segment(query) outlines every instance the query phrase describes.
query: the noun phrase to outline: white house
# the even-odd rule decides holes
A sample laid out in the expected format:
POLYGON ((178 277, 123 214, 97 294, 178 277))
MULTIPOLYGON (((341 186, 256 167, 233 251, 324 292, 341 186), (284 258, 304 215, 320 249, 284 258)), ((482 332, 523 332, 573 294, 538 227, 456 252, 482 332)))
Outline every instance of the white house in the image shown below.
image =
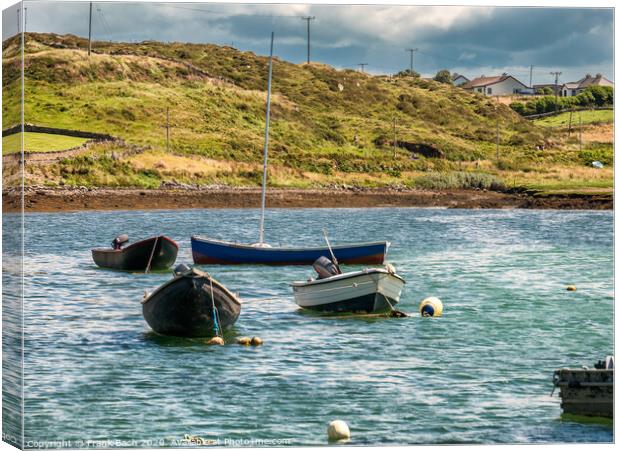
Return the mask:
POLYGON ((519 94, 527 94, 532 92, 531 88, 522 83, 514 77, 505 73, 500 76, 490 76, 492 77, 481 76, 461 85, 461 88, 477 93, 492 96, 497 96, 519 94))
POLYGON ((614 83, 602 76, 602 74, 597 74, 593 78, 589 73, 585 77, 575 82, 565 83, 560 87, 559 94, 564 97, 575 96, 579 94, 589 86, 608 86, 613 87, 614 83))
POLYGON ((452 76, 452 81, 454 86, 460 86, 470 81, 468 78, 460 74, 456 73, 455 72, 452 76))

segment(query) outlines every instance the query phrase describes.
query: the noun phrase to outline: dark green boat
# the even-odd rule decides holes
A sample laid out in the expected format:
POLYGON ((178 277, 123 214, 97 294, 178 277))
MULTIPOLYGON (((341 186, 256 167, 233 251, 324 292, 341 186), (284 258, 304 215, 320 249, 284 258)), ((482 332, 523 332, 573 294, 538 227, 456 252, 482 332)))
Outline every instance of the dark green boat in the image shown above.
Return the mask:
POLYGON ((143 315, 146 321, 153 330, 161 335, 192 337, 209 337, 219 334, 235 323, 239 316, 241 308, 241 304, 236 296, 208 273, 180 264, 174 271, 174 277, 147 296, 142 300, 143 315))

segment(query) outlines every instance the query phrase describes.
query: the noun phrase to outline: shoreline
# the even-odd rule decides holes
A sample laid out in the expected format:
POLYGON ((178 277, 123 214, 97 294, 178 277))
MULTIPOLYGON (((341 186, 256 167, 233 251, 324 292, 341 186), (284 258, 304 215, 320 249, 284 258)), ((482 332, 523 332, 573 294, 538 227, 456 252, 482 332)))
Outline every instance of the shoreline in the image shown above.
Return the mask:
MULTIPOLYGON (((579 194, 573 193, 540 195, 524 193, 508 193, 480 190, 453 190, 437 191, 413 189, 405 190, 390 188, 370 189, 354 188, 306 189, 284 189, 272 188, 267 191, 267 208, 365 208, 388 207, 421 207, 444 208, 485 209, 518 208, 523 209, 556 209, 613 210, 613 193, 579 194)), ((26 187, 24 195, 25 212, 51 212, 97 210, 142 210, 208 208, 259 208, 261 188, 237 188, 225 187, 144 189, 124 188, 60 188, 26 187)), ((6 188, 3 192, 3 212, 20 212, 20 191, 6 188)))

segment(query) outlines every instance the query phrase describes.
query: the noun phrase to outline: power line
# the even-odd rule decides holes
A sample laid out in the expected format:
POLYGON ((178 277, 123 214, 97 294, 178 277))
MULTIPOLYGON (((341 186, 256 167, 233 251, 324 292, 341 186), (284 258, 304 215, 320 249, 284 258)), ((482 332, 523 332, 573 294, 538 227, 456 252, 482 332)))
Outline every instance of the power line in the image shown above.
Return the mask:
POLYGON ((108 37, 111 38, 112 34, 113 34, 108 22, 103 12, 100 8, 97 8, 98 13, 99 11, 100 19, 108 37))
POLYGON ((249 17, 281 18, 299 18, 299 15, 282 15, 266 14, 234 13, 233 14, 226 12, 212 10, 199 8, 188 7, 168 4, 158 3, 151 3, 154 5, 170 8, 192 11, 206 13, 214 15, 223 15, 231 17, 238 17, 242 16, 249 17))
POLYGON ((368 66, 368 63, 358 63, 359 68, 360 66, 360 70, 363 74, 365 72, 364 69, 365 66, 368 66))

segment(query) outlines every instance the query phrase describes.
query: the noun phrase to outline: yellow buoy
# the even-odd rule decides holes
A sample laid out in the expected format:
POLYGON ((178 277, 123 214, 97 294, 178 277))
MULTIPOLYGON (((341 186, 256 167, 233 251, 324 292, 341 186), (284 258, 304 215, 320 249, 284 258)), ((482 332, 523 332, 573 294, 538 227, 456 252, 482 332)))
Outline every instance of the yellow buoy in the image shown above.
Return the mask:
POLYGON ((251 338, 249 337, 241 337, 237 339, 237 343, 241 345, 249 346, 251 343, 251 338))
POLYGON ((250 344, 254 346, 259 346, 263 344, 263 340, 259 337, 255 336, 256 337, 252 337, 251 342, 250 344))
POLYGON ((426 317, 437 317, 442 315, 443 307, 442 301, 439 298, 431 296, 424 299, 420 304, 419 308, 421 316, 426 317))
POLYGON ((331 441, 341 441, 350 439, 351 434, 347 423, 341 420, 335 420, 330 422, 327 429, 328 439, 331 441))
POLYGON ((568 285, 566 288, 567 291, 577 291, 577 287, 574 285, 568 285))
POLYGON ((217 336, 212 338, 208 341, 207 340, 207 345, 224 345, 224 340, 220 337, 217 336))

